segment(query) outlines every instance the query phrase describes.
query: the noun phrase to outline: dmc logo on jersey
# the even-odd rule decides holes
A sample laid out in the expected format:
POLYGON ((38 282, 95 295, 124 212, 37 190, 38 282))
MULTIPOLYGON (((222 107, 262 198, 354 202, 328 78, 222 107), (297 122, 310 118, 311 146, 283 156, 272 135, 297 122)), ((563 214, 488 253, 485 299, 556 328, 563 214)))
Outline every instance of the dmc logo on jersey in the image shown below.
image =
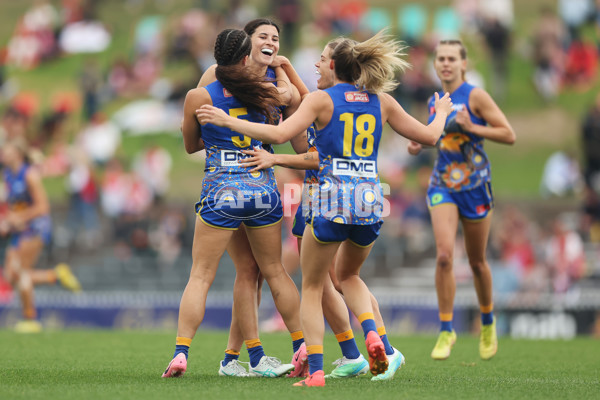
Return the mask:
POLYGON ((223 93, 224 97, 233 97, 233 95, 225 88, 223 88, 223 93))
POLYGON ((226 150, 221 152, 221 166, 240 166, 239 160, 251 157, 252 156, 236 151, 226 150))
POLYGON ((375 178, 377 175, 376 168, 376 164, 374 160, 361 160, 345 159, 333 158, 333 175, 340 175, 360 177, 375 178))
POLYGON ((368 93, 362 92, 346 92, 344 93, 345 97, 346 102, 369 102, 369 98, 368 93))

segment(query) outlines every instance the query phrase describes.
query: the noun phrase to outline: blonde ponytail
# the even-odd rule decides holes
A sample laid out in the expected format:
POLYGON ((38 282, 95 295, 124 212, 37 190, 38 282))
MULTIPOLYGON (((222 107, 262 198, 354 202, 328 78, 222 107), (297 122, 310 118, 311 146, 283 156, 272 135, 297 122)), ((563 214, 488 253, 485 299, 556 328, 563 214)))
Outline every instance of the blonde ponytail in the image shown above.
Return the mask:
POLYGON ((401 42, 396 40, 383 29, 371 38, 363 42, 359 42, 349 39, 343 39, 337 46, 332 55, 335 65, 336 76, 341 80, 354 83, 358 89, 376 93, 390 92, 398 86, 396 79, 396 71, 402 72, 411 65, 403 58, 406 54, 402 51, 407 47, 401 42))

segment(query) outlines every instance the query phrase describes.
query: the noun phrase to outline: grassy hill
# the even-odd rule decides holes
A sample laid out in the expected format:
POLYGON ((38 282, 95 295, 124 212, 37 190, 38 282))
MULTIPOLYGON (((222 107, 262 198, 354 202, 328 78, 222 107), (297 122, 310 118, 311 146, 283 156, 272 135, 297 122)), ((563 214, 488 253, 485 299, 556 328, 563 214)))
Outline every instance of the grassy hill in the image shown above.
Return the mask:
MULTIPOLYGON (((552 0, 514 1, 515 15, 514 36, 509 64, 509 77, 506 100, 501 104, 517 133, 517 143, 513 148, 488 142, 487 147, 492 161, 495 192, 500 197, 535 200, 539 197, 538 189, 544 163, 547 157, 558 149, 567 149, 577 154, 579 150, 579 124, 581 117, 600 88, 600 79, 588 90, 583 92, 567 90, 552 104, 545 103, 536 92, 531 81, 533 66, 527 57, 528 39, 537 17, 540 6, 544 4, 554 6, 556 2, 552 0)), ((62 92, 77 92, 79 75, 84 61, 89 58, 95 59, 104 69, 116 58, 130 56, 133 45, 133 26, 143 15, 160 14, 167 18, 179 15, 193 5, 201 3, 193 0, 174 0, 169 2, 149 1, 130 2, 138 6, 125 8, 126 2, 115 0, 99 1, 98 10, 101 19, 111 31, 113 38, 109 49, 102 53, 93 55, 73 55, 60 57, 32 70, 7 69, 7 75, 15 79, 20 90, 35 92, 39 96, 42 110, 46 109, 53 97, 62 92)), ((171 197, 193 199, 198 196, 197 185, 189 185, 190 180, 201 179, 199 160, 185 156, 178 133, 168 132, 151 138, 170 150, 175 161, 171 197)), ((3 1, 0 5, 0 44, 5 45, 19 18, 32 2, 3 1)), ((487 53, 482 43, 475 38, 468 38, 470 64, 481 73, 489 86, 491 73, 487 53)), ((186 77, 194 82, 196 71, 186 62, 168 62, 162 74, 167 77, 186 77)), ((123 154, 128 158, 148 139, 124 135, 123 154)), ((53 199, 60 200, 64 193, 62 181, 48 180, 47 184, 53 199)), ((368 2, 373 6, 384 7, 395 15, 402 3, 386 0, 368 2)), ((129 100, 117 99, 105 105, 104 110, 110 114, 124 105, 129 100)), ((449 1, 427 0, 422 2, 431 13, 438 7, 448 5, 449 1)), ((267 6, 269 1, 252 1, 265 16, 271 13, 267 6)), ((309 6, 306 0, 302 16, 309 18, 309 6)), ((72 125, 74 131, 80 124, 80 120, 76 117, 72 125)), ((280 151, 290 151, 290 147, 280 147, 280 151)), ((593 34, 590 29, 585 35, 589 36, 593 34)), ((53 0, 53 4, 59 4, 59 0, 53 0)))

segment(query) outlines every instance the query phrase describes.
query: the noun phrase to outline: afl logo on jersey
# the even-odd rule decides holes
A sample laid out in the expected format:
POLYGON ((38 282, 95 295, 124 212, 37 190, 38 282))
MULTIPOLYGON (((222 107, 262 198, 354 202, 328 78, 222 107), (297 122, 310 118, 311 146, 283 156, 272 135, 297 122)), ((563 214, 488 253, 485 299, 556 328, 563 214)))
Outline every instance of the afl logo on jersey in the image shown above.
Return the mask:
POLYGON ((346 102, 369 102, 369 98, 368 93, 364 92, 346 92, 344 93, 345 97, 346 102))
POLYGON ((225 88, 223 88, 223 93, 224 97, 233 97, 233 95, 225 88))

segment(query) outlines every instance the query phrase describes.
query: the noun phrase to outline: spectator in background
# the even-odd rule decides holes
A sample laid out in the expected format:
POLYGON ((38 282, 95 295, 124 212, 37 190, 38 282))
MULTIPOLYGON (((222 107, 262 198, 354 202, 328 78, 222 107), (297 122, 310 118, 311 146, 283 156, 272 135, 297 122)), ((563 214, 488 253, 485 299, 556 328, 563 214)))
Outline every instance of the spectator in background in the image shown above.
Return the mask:
POLYGON ((511 32, 510 27, 506 25, 497 17, 486 17, 482 22, 481 31, 490 54, 492 67, 491 90, 492 94, 499 102, 503 102, 506 97, 509 52, 511 37, 511 32))
POLYGON ((591 43, 582 38, 579 33, 575 32, 572 35, 572 40, 567 50, 565 69, 563 79, 563 85, 570 86, 580 90, 587 90, 594 82, 597 78, 598 68, 598 55, 596 47, 591 43))
POLYGON ((80 88, 83 100, 83 113, 85 121, 89 121, 99 110, 99 99, 102 82, 102 76, 100 71, 96 62, 88 59, 84 64, 81 72, 80 81, 80 88))
POLYGON ((114 156, 121 142, 121 132, 117 126, 113 123, 101 112, 97 112, 79 134, 77 138, 83 151, 87 154, 94 164, 99 165, 103 165, 114 156))
POLYGON ((561 78, 564 70, 565 56, 564 48, 567 41, 567 31, 562 21, 550 7, 542 7, 540 10, 540 16, 534 28, 532 40, 532 47, 533 59, 535 66, 535 70, 533 79, 536 89, 545 100, 550 100, 554 98, 558 95, 561 84, 561 78))
MULTIPOLYGON (((427 21, 428 19, 426 10, 423 5, 416 3, 412 3, 404 6, 398 11, 398 28, 400 32, 400 38, 407 43, 411 47, 421 42, 425 34, 427 26, 427 21)), ((415 64, 410 57, 411 63, 415 64)))
POLYGON ((584 232, 588 232, 590 240, 597 243, 600 242, 600 93, 598 93, 594 102, 584 117, 582 125, 582 131, 581 146, 583 154, 583 163, 582 168, 585 186, 584 193, 584 232))
MULTIPOLYGON (((498 257, 505 272, 497 275, 503 275, 505 285, 510 275, 514 277, 514 285, 513 290, 520 288, 529 289, 536 280, 531 278, 537 275, 535 273, 537 264, 536 259, 536 250, 534 246, 534 235, 532 223, 520 209, 515 206, 509 206, 502 212, 502 216, 499 219, 500 223, 492 236, 492 246, 498 253, 498 257)), ((496 277, 496 271, 494 271, 494 277, 496 277)))
POLYGON ((595 21, 596 39, 598 51, 599 55, 600 53, 600 0, 596 0, 595 3, 595 16, 594 23, 595 21))
POLYGON ((560 214, 551 224, 552 232, 544 244, 544 253, 545 263, 551 276, 553 288, 556 293, 565 293, 571 288, 573 284, 584 276, 585 272, 585 257, 583 241, 580 235, 574 230, 573 223, 574 216, 570 214, 560 214))
POLYGON ((297 25, 301 16, 301 9, 299 0, 278 0, 274 1, 271 1, 271 10, 275 10, 275 15, 282 26, 283 33, 284 31, 282 47, 286 49, 291 49, 295 47, 297 25))
POLYGON ((582 125, 582 143, 581 143, 583 154, 583 172, 585 184, 600 195, 600 93, 598 93, 594 102, 584 117, 582 125))
POLYGON ((169 188, 170 182, 170 175, 172 164, 172 159, 170 153, 156 144, 151 144, 136 155, 133 162, 133 170, 142 180, 151 191, 154 203, 160 203, 169 188))
POLYGON ((558 12, 561 18, 567 26, 569 35, 569 41, 576 36, 581 26, 587 22, 588 18, 590 18, 593 12, 592 5, 592 0, 558 0, 558 12))
POLYGON ((556 151, 548 158, 545 164, 540 187, 541 195, 546 198, 554 196, 557 197, 565 197, 579 192, 581 188, 581 177, 579 165, 575 157, 567 151, 556 151))
POLYGON ((67 226, 71 235, 71 242, 87 250, 95 248, 101 239, 98 210, 97 211, 98 190, 93 167, 85 151, 77 147, 70 148, 70 160, 69 172, 67 176, 67 190, 70 196, 68 213, 67 218, 67 226))

